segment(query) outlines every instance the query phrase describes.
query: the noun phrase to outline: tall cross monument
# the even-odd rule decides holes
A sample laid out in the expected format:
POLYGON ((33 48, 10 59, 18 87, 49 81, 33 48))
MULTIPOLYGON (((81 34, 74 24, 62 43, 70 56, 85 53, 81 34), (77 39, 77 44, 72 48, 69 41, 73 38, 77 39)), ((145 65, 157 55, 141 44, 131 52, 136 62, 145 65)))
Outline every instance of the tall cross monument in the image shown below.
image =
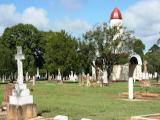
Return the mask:
POLYGON ((15 84, 15 89, 13 89, 12 94, 9 98, 9 104, 14 105, 20 105, 33 104, 33 96, 31 95, 30 94, 29 88, 28 90, 25 83, 24 85, 23 70, 23 65, 22 60, 26 59, 25 58, 24 54, 22 52, 22 48, 21 46, 17 46, 17 54, 15 56, 16 61, 17 59, 17 63, 18 75, 17 84, 15 84))

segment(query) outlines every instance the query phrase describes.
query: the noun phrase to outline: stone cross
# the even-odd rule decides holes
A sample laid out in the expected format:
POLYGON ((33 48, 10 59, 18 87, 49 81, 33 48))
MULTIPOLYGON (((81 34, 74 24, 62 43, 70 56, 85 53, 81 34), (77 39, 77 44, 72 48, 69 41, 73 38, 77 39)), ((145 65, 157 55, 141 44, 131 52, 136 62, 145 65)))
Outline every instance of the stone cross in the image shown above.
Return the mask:
POLYGON ((18 75, 17 83, 19 84, 23 84, 23 65, 22 60, 26 59, 25 58, 24 54, 22 54, 22 47, 21 46, 17 46, 17 55, 16 53, 15 58, 17 61, 18 75))

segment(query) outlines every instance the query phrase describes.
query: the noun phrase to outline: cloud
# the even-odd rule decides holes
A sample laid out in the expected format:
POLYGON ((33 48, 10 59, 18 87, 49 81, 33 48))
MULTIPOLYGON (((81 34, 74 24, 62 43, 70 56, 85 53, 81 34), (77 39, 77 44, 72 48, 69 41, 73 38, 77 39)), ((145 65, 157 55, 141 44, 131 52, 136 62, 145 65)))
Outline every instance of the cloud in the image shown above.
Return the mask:
POLYGON ((142 40, 146 45, 147 49, 153 45, 157 41, 158 37, 160 37, 159 33, 160 31, 160 17, 159 12, 160 4, 160 0, 140 0, 135 4, 132 6, 131 6, 123 12, 124 23, 127 27, 128 28, 135 31, 135 34, 142 39, 142 40))
POLYGON ((48 28, 49 24, 50 21, 47 16, 47 12, 43 9, 32 7, 30 7, 26 9, 21 13, 17 12, 16 10, 16 6, 13 4, 6 4, 8 5, 3 4, 5 5, 0 5, 0 15, 1 13, 0 22, 0 34, 2 34, 5 28, 8 27, 15 25, 19 23, 32 24, 38 28, 42 30, 50 29, 48 28))
POLYGON ((44 29, 42 30, 47 29, 49 28, 49 20, 47 16, 47 12, 43 9, 32 7, 25 9, 23 13, 22 14, 22 23, 27 23, 32 24, 39 28, 40 29, 44 29))
POLYGON ((72 34, 73 35, 79 36, 83 33, 90 29, 91 27, 86 21, 78 19, 74 19, 72 18, 66 17, 62 19, 52 20, 49 19, 47 15, 47 11, 41 8, 31 7, 25 9, 20 13, 21 12, 17 12, 16 7, 14 4, 9 4, 7 5, 0 5, 0 15, 1 13, 0 22, 0 35, 1 35, 6 27, 10 27, 19 23, 29 24, 33 24, 36 27, 41 30, 45 30, 45 31, 49 30, 53 30, 58 31, 62 29, 63 29, 72 34))
POLYGON ((62 5, 69 10, 79 10, 82 6, 84 2, 87 2, 84 0, 59 0, 62 5))
POLYGON ((18 23, 19 15, 20 14, 16 13, 16 7, 12 4, 8 5, 0 5, 0 16, 1 14, 0 21, 0 34, 2 34, 4 29, 7 27, 12 25, 18 23))
POLYGON ((79 35, 83 33, 84 32, 88 31, 91 27, 91 25, 90 25, 85 21, 78 19, 74 19, 67 17, 64 18, 60 20, 56 20, 55 19, 54 24, 53 26, 55 30, 59 30, 63 29, 70 33, 75 34, 73 35, 77 34, 76 35, 78 34, 79 35))

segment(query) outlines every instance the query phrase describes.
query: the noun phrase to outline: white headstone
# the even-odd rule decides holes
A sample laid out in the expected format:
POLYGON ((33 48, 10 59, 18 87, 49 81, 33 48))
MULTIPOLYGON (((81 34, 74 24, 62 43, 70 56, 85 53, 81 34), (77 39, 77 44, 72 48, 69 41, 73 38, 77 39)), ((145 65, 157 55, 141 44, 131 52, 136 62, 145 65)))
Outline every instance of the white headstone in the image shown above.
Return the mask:
POLYGON ((68 120, 68 116, 58 115, 54 117, 53 120, 68 120))
POLYGON ((154 73, 154 78, 157 78, 157 72, 154 73))
POLYGON ((25 79, 27 82, 29 79, 29 77, 28 72, 26 72, 25 79))
POLYGON ((37 72, 36 77, 39 78, 40 78, 39 69, 39 67, 37 67, 37 72))
POLYGON ((23 67, 22 60, 26 59, 25 58, 23 54, 22 53, 22 48, 23 47, 19 46, 17 48, 17 55, 16 53, 15 58, 17 61, 18 75, 17 84, 15 84, 15 89, 13 89, 12 94, 9 98, 9 104, 16 105, 20 105, 33 104, 33 96, 30 95, 30 92, 28 88, 27 90, 26 84, 23 83, 23 67))
POLYGON ((2 77, 2 81, 4 84, 5 81, 4 74, 2 77))
POLYGON ((133 99, 133 78, 131 76, 128 81, 128 97, 129 99, 133 99))
POLYGON ((69 80, 75 82, 75 77, 73 73, 73 71, 71 71, 71 74, 69 76, 69 80))
POLYGON ((104 70, 103 73, 102 80, 103 78, 103 83, 108 84, 108 77, 107 70, 104 70))
POLYGON ((60 81, 62 80, 60 69, 58 69, 58 73, 57 80, 60 81))
POLYGON ((78 77, 75 73, 74 75, 74 80, 75 82, 78 78, 78 77))
POLYGON ((91 120, 93 119, 83 118, 80 120, 91 120))

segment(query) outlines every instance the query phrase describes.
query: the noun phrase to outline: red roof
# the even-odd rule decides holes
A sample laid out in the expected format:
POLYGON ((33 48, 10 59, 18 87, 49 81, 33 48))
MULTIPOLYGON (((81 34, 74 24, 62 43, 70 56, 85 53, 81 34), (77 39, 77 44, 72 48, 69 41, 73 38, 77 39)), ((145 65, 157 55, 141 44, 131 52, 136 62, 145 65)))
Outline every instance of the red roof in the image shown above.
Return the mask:
POLYGON ((122 19, 122 15, 119 9, 118 8, 114 8, 114 10, 112 11, 110 19, 122 19))

